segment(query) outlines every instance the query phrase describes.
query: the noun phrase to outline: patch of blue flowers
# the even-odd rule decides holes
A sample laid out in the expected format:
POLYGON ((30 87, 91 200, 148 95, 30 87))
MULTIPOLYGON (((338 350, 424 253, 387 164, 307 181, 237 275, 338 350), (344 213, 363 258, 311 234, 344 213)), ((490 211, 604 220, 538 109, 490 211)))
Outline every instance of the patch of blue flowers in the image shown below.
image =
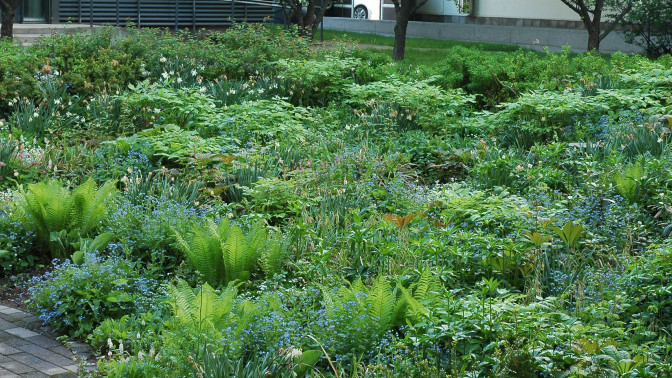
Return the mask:
POLYGON ((69 261, 59 263, 55 262, 54 270, 40 277, 35 277, 29 290, 32 300, 32 305, 41 319, 58 331, 77 337, 88 335, 105 319, 117 319, 127 314, 145 312, 149 311, 154 307, 158 284, 156 280, 143 274, 136 265, 120 257, 103 257, 90 253, 85 255, 84 263, 80 266, 69 261))

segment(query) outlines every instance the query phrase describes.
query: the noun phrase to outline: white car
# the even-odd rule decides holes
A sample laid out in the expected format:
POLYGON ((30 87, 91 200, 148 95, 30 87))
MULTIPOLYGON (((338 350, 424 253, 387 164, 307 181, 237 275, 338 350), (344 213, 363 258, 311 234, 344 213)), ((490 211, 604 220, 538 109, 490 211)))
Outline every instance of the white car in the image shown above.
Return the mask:
POLYGON ((352 18, 357 19, 381 20, 381 0, 354 0, 352 5, 353 7, 352 14, 352 18))

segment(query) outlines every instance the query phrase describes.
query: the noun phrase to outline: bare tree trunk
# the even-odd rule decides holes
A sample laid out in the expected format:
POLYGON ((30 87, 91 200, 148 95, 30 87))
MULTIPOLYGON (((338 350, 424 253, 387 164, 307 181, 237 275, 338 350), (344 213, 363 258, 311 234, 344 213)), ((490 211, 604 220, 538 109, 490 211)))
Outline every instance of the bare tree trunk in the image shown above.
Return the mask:
POLYGON ((600 32, 600 28, 598 23, 597 27, 593 26, 592 26, 586 30, 588 30, 588 40, 587 51, 590 52, 594 50, 599 51, 601 39, 600 32))
POLYGON ((405 55, 405 49, 406 35, 409 15, 401 13, 403 14, 397 16, 397 18, 394 30, 395 39, 394 42, 393 55, 393 59, 398 61, 404 59, 405 55))
POLYGON ((14 21, 16 14, 16 7, 6 6, 3 1, 2 8, 2 12, 0 32, 0 37, 4 38, 6 37, 13 38, 13 29, 14 21))
POLYGON ((395 37, 393 53, 393 60, 404 60, 405 53, 406 35, 408 23, 410 19, 420 7, 421 7, 429 0, 392 0, 394 4, 396 16, 396 21, 394 31, 395 37))

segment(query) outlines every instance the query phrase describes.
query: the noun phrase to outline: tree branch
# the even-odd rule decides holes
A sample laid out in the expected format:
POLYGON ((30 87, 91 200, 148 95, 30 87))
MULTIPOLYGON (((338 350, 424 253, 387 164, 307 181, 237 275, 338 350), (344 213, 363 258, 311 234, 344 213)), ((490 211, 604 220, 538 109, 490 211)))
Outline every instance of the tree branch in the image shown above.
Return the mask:
POLYGON ((415 5, 413 8, 411 13, 410 14, 411 16, 414 15, 417 10, 428 2, 428 0, 420 0, 418 1, 416 0, 415 5))
POLYGON ((607 25, 603 31, 600 36, 600 40, 604 39, 623 19, 627 14, 628 13, 629 13, 633 6, 633 2, 628 2, 628 4, 624 10, 615 18, 613 22, 607 25))
POLYGON ((581 9, 577 7, 576 3, 570 0, 561 0, 563 3, 576 13, 581 14, 581 9))

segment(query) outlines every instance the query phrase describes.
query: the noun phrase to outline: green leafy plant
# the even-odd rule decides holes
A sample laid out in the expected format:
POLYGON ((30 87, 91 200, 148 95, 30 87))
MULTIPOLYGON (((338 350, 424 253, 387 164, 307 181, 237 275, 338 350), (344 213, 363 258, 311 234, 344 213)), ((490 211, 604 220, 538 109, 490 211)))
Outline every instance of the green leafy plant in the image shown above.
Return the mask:
POLYGON ((179 280, 176 286, 168 285, 168 293, 170 297, 169 303, 171 304, 173 316, 181 322, 191 324, 202 330, 206 328, 213 329, 221 329, 224 324, 228 323, 228 317, 232 311, 234 306, 234 300, 237 294, 237 290, 234 285, 230 285, 218 295, 211 286, 206 283, 197 290, 197 294, 184 280, 179 280))
POLYGON ((576 249, 578 241, 582 237, 583 233, 583 226, 579 224, 575 224, 573 221, 569 221, 562 228, 556 227, 551 227, 556 233, 564 242, 568 250, 572 250, 576 249))
POLYGON ((49 248, 52 258, 64 258, 71 249, 69 245, 69 240, 76 240, 80 237, 85 237, 97 228, 107 215, 109 200, 116 190, 116 181, 108 181, 99 188, 91 178, 72 191, 65 187, 58 181, 53 180, 29 185, 27 191, 21 189, 20 200, 16 203, 18 219, 22 222, 27 229, 32 231, 36 234, 42 245, 49 248))
MULTIPOLYGON (((282 378, 300 376, 305 376, 305 368, 302 369, 303 374, 295 374, 295 370, 291 369, 291 359, 284 355, 281 355, 276 352, 270 353, 263 357, 255 354, 250 358, 241 357, 241 358, 232 360, 227 355, 215 355, 207 352, 207 350, 202 353, 203 357, 203 361, 202 365, 194 364, 194 370, 203 376, 213 378, 228 377, 263 378, 271 376, 282 378)), ((309 366, 305 362, 302 366, 309 366)), ((301 366, 300 362, 296 369, 301 366)))
POLYGON ((276 66, 279 74, 287 80, 291 102, 305 106, 319 105, 324 106, 336 99, 346 90, 346 86, 353 82, 353 74, 358 66, 362 65, 361 60, 353 58, 343 58, 330 54, 323 59, 303 60, 305 61, 283 59, 276 62, 276 66))
POLYGON ((292 105, 279 97, 272 100, 247 101, 229 106, 223 115, 226 119, 222 126, 223 130, 232 131, 244 144, 248 141, 265 144, 277 142, 284 146, 292 146, 298 143, 304 142, 311 138, 312 134, 308 127, 314 120, 314 114, 307 108, 292 105))
POLYGON ((83 265, 86 255, 89 254, 99 253, 103 251, 111 241, 114 235, 110 233, 103 233, 92 239, 86 239, 80 238, 80 242, 73 245, 74 248, 78 249, 71 257, 72 261, 77 265, 83 265))
POLYGON ((0 138, 0 181, 5 180, 9 177, 12 172, 12 167, 15 161, 18 150, 18 144, 14 141, 10 139, 0 138))
POLYGON ((72 336, 84 338, 106 319, 113 319, 137 312, 146 312, 154 306, 157 287, 156 281, 143 275, 134 264, 122 259, 113 257, 103 259, 98 254, 86 254, 86 258, 80 266, 67 261, 55 267, 53 272, 48 273, 35 282, 30 290, 32 306, 44 322, 49 324, 57 331, 66 333, 72 336))
POLYGON ((139 151, 147 155, 151 158, 164 164, 176 164, 187 165, 196 154, 211 153, 217 154, 231 150, 237 140, 222 136, 207 138, 200 137, 197 131, 183 129, 174 124, 168 124, 141 131, 130 137, 122 138, 109 142, 123 152, 139 151))
POLYGON ((261 267, 266 275, 271 276, 279 270, 286 254, 286 246, 273 235, 269 235, 264 224, 258 223, 245 235, 240 227, 236 225, 231 225, 228 219, 224 219, 217 225, 212 220, 208 220, 206 229, 196 225, 192 226, 191 234, 187 236, 175 231, 175 236, 181 249, 185 254, 190 265, 202 274, 205 281, 213 285, 224 284, 237 280, 248 280, 256 268, 261 267))
POLYGON ((220 115, 211 96, 202 92, 196 87, 175 89, 168 87, 163 83, 152 83, 147 80, 130 86, 128 92, 116 97, 122 104, 124 118, 135 127, 144 128, 148 126, 158 126, 172 124, 176 125, 185 130, 196 130, 204 135, 215 132, 220 126, 221 122, 220 115))
POLYGON ((421 81, 404 81, 394 75, 385 80, 362 85, 353 84, 347 87, 347 97, 350 104, 357 107, 366 107, 374 109, 381 103, 391 104, 400 120, 406 120, 417 123, 421 127, 429 131, 438 132, 446 131, 456 123, 456 118, 463 112, 467 110, 469 106, 475 99, 471 96, 465 95, 462 90, 446 90, 431 84, 432 78, 421 81))

